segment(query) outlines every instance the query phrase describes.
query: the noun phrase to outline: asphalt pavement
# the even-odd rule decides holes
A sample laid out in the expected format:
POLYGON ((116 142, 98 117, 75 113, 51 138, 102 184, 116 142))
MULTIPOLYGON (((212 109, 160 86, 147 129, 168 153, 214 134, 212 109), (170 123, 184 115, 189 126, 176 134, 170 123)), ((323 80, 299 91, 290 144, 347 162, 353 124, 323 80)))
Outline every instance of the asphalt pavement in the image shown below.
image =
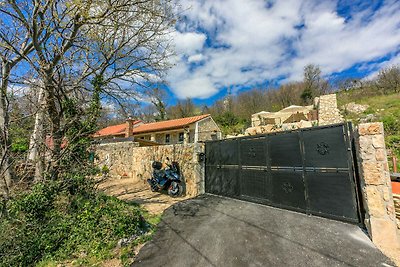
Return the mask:
POLYGON ((179 267, 200 266, 325 266, 395 266, 392 262, 378 250, 359 226, 327 219, 242 201, 209 195, 202 196, 175 204, 165 211, 153 240, 147 243, 140 251, 133 266, 175 266, 179 267))

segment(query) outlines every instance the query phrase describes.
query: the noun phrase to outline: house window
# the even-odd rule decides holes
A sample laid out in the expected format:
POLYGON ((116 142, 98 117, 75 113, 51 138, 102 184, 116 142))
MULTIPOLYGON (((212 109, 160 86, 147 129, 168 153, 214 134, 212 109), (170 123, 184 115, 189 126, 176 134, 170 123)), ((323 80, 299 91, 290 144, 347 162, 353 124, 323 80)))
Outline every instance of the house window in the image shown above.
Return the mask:
POLYGON ((180 131, 178 141, 180 142, 184 142, 184 134, 185 133, 181 132, 180 131))
POLYGON ((170 143, 170 134, 166 134, 165 137, 165 143, 168 143, 166 144, 170 143))

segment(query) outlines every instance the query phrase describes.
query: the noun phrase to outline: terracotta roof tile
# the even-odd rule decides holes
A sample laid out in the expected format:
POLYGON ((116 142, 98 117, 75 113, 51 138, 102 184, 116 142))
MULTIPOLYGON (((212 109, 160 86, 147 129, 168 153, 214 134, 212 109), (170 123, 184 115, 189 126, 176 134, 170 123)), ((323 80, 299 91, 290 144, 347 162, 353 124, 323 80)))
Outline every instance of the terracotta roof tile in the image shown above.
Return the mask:
MULTIPOLYGON (((172 129, 181 128, 205 118, 210 117, 210 113, 205 115, 202 115, 184 118, 164 121, 157 122, 151 123, 145 123, 140 125, 133 128, 133 134, 152 132, 172 129)), ((126 123, 106 127, 102 129, 95 133, 94 137, 110 136, 117 135, 121 135, 125 133, 126 127, 126 123)), ((135 121, 134 124, 141 122, 142 121, 135 121)))
POLYGON ((196 122, 210 116, 210 114, 204 114, 206 115, 202 115, 184 118, 171 120, 157 122, 151 123, 146 123, 139 126, 133 129, 133 134, 151 132, 180 128, 196 122))
MULTIPOLYGON (((126 123, 122 123, 124 124, 121 124, 109 126, 98 131, 94 134, 94 137, 108 136, 113 135, 121 135, 125 133, 126 129, 126 123)), ((134 123, 132 124, 135 125, 141 122, 140 120, 132 122, 134 123)))

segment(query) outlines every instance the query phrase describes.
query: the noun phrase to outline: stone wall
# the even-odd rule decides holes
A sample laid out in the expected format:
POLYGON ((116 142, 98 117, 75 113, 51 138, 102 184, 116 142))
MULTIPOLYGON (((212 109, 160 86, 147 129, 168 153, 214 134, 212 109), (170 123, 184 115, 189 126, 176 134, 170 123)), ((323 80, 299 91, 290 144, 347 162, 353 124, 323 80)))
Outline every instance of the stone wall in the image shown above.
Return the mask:
POLYGON ((269 133, 284 131, 290 130, 294 130, 302 128, 306 128, 313 127, 313 122, 309 121, 307 121, 301 120, 303 121, 292 123, 287 123, 280 125, 271 124, 263 126, 259 126, 247 128, 245 132, 245 135, 253 135, 269 133))
POLYGON ((186 189, 186 194, 190 196, 195 196, 204 192, 204 162, 198 162, 198 153, 204 153, 204 144, 200 143, 181 144, 145 147, 139 147, 134 143, 123 142, 119 143, 102 144, 97 147, 96 152, 99 164, 107 165, 109 167, 111 176, 121 178, 131 178, 136 182, 144 182, 151 177, 152 169, 152 162, 156 160, 164 162, 168 156, 171 161, 175 161, 179 163, 186 189))
POLYGON ((383 123, 367 123, 359 125, 356 134, 356 141, 357 153, 360 176, 360 184, 362 193, 365 212, 365 224, 373 242, 380 248, 396 247, 398 246, 396 221, 394 207, 389 169, 388 164, 385 146, 383 127, 383 123))
POLYGON ((344 121, 344 119, 339 110, 337 107, 337 99, 336 94, 330 94, 328 95, 323 95, 319 97, 316 97, 314 101, 314 105, 318 111, 318 124, 321 125, 326 125, 340 123, 344 121))
POLYGON ((252 127, 246 129, 245 135, 252 135, 291 130, 302 128, 306 128, 320 125, 320 126, 345 122, 337 106, 337 99, 336 94, 330 94, 328 95, 323 95, 314 99, 314 104, 310 106, 296 107, 298 106, 291 106, 274 113, 268 112, 260 112, 252 115, 252 127), (290 117, 293 116, 304 116, 304 120, 295 119, 294 122, 290 122, 290 117))
POLYGON ((395 207, 395 212, 396 216, 397 224, 398 229, 400 229, 400 194, 393 194, 394 203, 395 207))
POLYGON ((131 151, 139 147, 139 143, 131 141, 127 141, 125 142, 119 142, 113 143, 99 144, 96 149, 96 155, 98 158, 97 163, 100 167, 107 166, 110 172, 109 174, 114 177, 132 177, 133 174, 131 164, 128 163, 132 161, 132 156, 131 151))

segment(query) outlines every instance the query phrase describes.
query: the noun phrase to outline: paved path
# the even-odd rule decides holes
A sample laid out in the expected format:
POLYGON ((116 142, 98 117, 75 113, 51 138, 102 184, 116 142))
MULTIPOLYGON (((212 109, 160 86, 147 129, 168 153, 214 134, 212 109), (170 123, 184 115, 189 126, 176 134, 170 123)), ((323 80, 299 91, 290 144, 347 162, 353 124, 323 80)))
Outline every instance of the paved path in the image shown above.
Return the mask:
POLYGON ((183 197, 175 198, 170 197, 166 192, 161 193, 157 192, 152 192, 149 185, 145 181, 139 182, 134 179, 130 178, 125 178, 119 179, 115 178, 111 178, 102 182, 98 187, 102 190, 107 194, 114 196, 126 201, 131 201, 141 205, 148 211, 153 214, 159 214, 172 205, 176 203, 185 199, 190 198, 187 196, 183 197))
POLYGON ((178 203, 166 210, 159 228, 152 241, 148 243, 141 249, 133 266, 175 266, 179 267, 200 266, 369 266, 393 266, 393 263, 378 250, 359 227, 353 225, 317 217, 312 217, 302 214, 246 202, 208 195, 204 195, 197 198, 178 203))

